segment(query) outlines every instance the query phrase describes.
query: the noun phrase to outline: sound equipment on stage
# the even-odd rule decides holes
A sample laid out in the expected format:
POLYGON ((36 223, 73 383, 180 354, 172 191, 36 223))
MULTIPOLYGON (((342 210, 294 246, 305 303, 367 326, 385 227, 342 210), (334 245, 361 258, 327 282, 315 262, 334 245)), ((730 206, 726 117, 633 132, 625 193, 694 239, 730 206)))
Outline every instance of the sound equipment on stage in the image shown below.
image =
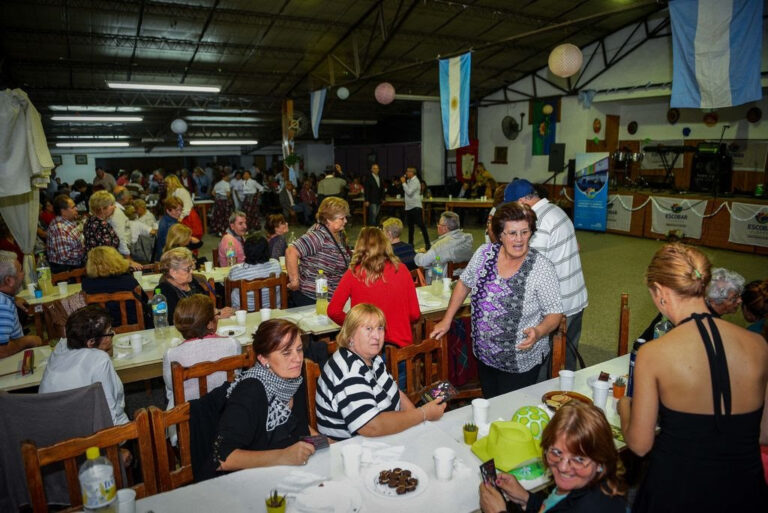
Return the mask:
POLYGON ((731 191, 732 183, 733 162, 726 144, 720 143, 705 142, 699 144, 696 153, 693 158, 691 169, 690 191, 699 192, 709 192, 715 194, 731 191))
POLYGON ((554 143, 550 145, 548 169, 549 171, 559 173, 564 169, 565 143, 554 143))
POLYGON ((646 152, 658 153, 665 171, 665 175, 662 184, 655 184, 656 187, 674 189, 674 178, 673 171, 676 161, 682 153, 689 152, 695 152, 696 148, 692 146, 671 146, 658 144, 654 146, 646 146, 642 149, 646 152), (670 162, 667 158, 667 154, 673 154, 674 156, 670 162))

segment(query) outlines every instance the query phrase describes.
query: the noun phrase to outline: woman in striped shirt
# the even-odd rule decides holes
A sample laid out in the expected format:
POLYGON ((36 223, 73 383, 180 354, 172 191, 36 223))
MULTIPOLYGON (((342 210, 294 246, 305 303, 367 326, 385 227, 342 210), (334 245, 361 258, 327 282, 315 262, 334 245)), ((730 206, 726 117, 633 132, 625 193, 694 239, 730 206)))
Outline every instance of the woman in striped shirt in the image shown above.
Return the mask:
POLYGON ((360 434, 368 437, 381 436, 398 433, 427 420, 433 421, 441 418, 446 407, 441 397, 417 409, 399 388, 387 371, 383 360, 379 354, 383 346, 386 321, 383 312, 374 305, 362 303, 352 308, 347 315, 336 341, 340 347, 323 367, 316 394, 316 409, 319 432, 339 441, 360 434))

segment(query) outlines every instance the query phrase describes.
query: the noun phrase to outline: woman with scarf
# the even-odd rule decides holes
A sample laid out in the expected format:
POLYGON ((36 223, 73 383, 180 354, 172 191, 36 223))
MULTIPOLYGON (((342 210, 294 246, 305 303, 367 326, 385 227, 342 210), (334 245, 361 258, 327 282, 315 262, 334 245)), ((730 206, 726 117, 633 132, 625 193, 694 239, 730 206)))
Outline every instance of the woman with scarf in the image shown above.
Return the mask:
POLYGON ((241 374, 228 388, 226 403, 219 420, 218 430, 213 447, 213 456, 209 460, 217 472, 278 465, 305 465, 314 452, 313 445, 299 440, 304 436, 317 433, 309 428, 307 414, 306 387, 301 376, 304 356, 300 330, 294 323, 281 319, 273 319, 261 323, 253 337, 253 347, 257 360, 254 366, 241 374))

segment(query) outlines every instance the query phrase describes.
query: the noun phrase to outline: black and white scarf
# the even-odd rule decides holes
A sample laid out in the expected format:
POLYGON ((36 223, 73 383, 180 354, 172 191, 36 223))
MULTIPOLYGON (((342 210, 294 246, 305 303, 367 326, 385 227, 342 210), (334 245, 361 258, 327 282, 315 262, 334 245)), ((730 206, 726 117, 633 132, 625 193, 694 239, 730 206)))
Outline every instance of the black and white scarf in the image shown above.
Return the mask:
POLYGON ((268 412, 266 426, 268 432, 287 422, 291 412, 289 404, 303 380, 301 376, 290 379, 281 378, 258 362, 253 367, 241 373, 239 377, 228 388, 226 395, 228 399, 239 383, 245 379, 254 378, 261 382, 266 392, 268 404, 268 412))

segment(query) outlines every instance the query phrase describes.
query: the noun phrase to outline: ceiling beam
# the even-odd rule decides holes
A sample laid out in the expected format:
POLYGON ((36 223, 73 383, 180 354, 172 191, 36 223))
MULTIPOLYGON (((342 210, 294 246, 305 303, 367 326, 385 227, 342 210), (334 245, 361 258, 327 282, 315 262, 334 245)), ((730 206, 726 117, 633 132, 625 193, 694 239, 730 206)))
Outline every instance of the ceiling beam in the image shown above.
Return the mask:
POLYGON ((143 16, 145 4, 145 0, 142 0, 140 6, 138 17, 136 30, 132 52, 128 67, 126 80, 130 82, 131 78, 132 68, 136 54, 139 37, 141 32, 141 28, 143 20, 143 16))
POLYGON ((190 58, 180 82, 182 85, 185 81, 199 50, 200 45, 211 22, 220 0, 214 0, 214 2, 203 25, 202 29, 196 43, 192 56, 190 58))

